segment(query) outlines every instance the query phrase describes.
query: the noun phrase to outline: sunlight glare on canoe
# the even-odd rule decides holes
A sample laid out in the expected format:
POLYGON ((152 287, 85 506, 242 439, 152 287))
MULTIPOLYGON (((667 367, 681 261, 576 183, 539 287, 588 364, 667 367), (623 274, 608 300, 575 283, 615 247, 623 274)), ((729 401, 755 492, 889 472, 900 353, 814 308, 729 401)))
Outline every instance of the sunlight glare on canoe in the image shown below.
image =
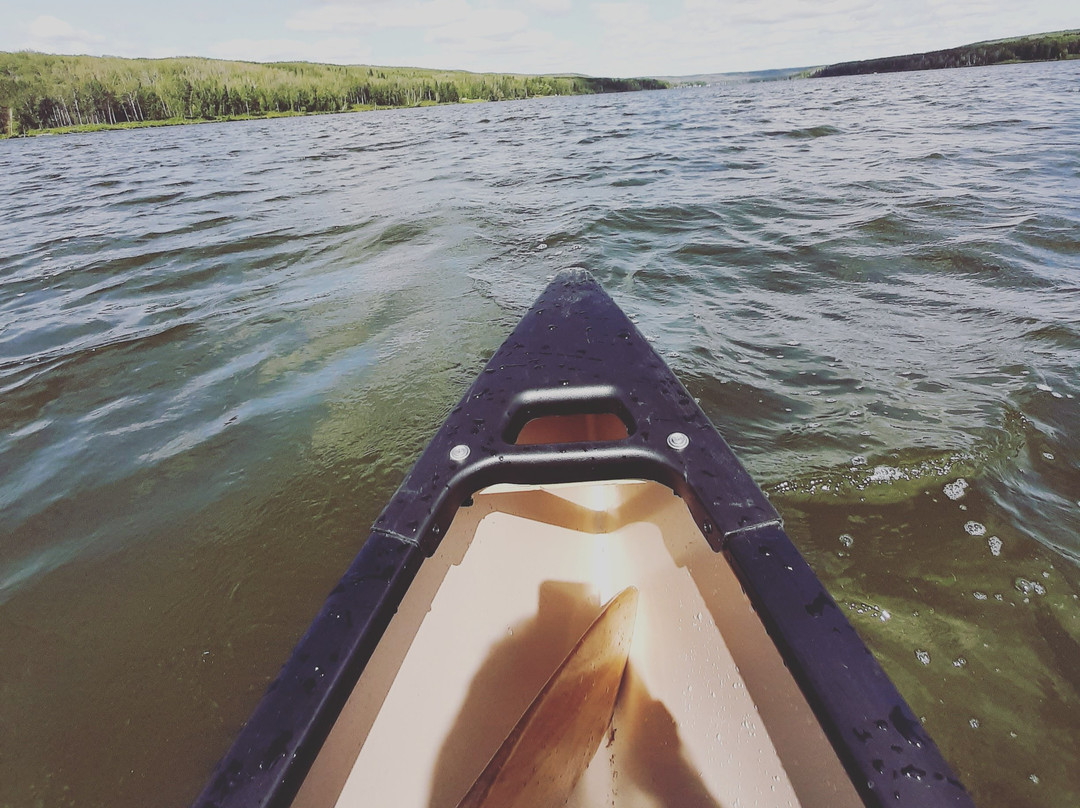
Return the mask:
MULTIPOLYGON (((618 582, 627 580, 625 566, 625 556, 618 552, 618 548, 612 548, 610 539, 606 541, 597 541, 593 543, 592 554, 592 581, 601 602, 606 603, 617 593, 622 585, 618 582)), ((589 487, 588 493, 589 507, 598 513, 606 513, 618 507, 619 489, 612 485, 599 484, 589 487)))

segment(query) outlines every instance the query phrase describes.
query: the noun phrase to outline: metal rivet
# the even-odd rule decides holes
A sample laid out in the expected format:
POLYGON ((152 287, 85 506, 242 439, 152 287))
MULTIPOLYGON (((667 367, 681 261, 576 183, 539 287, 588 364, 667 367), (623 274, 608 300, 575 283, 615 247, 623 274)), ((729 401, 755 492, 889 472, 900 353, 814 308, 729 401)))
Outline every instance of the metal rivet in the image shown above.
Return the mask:
POLYGON ((680 451, 686 448, 689 444, 689 439, 686 434, 679 432, 672 432, 667 438, 667 444, 673 449, 680 451))
POLYGON ((456 462, 462 462, 468 458, 471 450, 466 444, 460 444, 453 447, 450 451, 449 455, 450 459, 456 462))

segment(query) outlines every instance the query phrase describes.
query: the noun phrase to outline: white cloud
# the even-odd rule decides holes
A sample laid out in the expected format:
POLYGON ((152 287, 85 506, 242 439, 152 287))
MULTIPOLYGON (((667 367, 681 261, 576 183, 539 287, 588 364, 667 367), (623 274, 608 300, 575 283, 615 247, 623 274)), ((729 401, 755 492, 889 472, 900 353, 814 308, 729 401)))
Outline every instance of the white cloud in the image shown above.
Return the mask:
POLYGON ((34 49, 54 53, 110 53, 127 56, 205 55, 253 60, 303 60, 523 72, 583 72, 598 75, 673 75, 808 65, 945 48, 997 37, 1076 27, 1075 0, 904 0, 610 0, 273 0, 257 18, 220 0, 188 0, 151 15, 132 15, 115 0, 98 0, 90 11, 39 15, 33 4, 15 4, 0 31, 0 50, 34 49))
POLYGON ((433 36, 432 40, 440 44, 447 66, 466 65, 480 65, 480 68, 469 67, 465 69, 478 69, 496 72, 507 71, 526 73, 549 73, 567 71, 566 65, 573 59, 573 54, 566 45, 547 32, 534 30, 524 30, 505 37, 454 39, 444 37, 440 40, 433 36))
POLYGON ((613 25, 622 28, 647 25, 652 21, 649 6, 641 2, 597 2, 592 4, 591 11, 598 20, 606 25, 613 25))
POLYGON ((338 64, 366 64, 371 62, 371 51, 354 38, 336 37, 310 41, 286 38, 274 39, 257 39, 239 38, 212 43, 208 54, 217 58, 233 60, 261 62, 294 61, 328 62, 338 64))
POLYGON ((528 5, 542 12, 556 14, 562 14, 568 12, 572 9, 572 4, 571 0, 529 0, 528 5))
POLYGON ((428 41, 443 43, 459 43, 466 44, 472 41, 479 40, 504 38, 522 31, 528 26, 528 17, 519 11, 494 9, 480 12, 470 9, 465 16, 438 26, 433 26, 427 35, 428 41))
MULTIPOLYGON (((352 35, 370 47, 375 62, 479 70, 510 70, 524 72, 577 71, 603 75, 678 74, 815 64, 945 47, 1009 32, 1006 26, 1025 27, 1012 0, 909 0, 903 6, 883 0, 660 0, 330 0, 308 0, 289 15, 284 24, 299 37, 315 34, 337 37, 352 35)), ((1036 7, 1051 8, 1060 0, 1031 0, 1036 7)))
POLYGON ((100 43, 104 42, 104 37, 89 31, 78 29, 65 21, 50 15, 43 15, 35 18, 27 26, 28 38, 26 48, 43 52, 54 53, 83 54, 100 51, 100 43))
MULTIPOLYGON (((529 27, 530 17, 520 9, 488 6, 479 9, 466 0, 410 0, 404 3, 375 2, 361 4, 337 2, 304 9, 290 18, 286 25, 298 32, 342 32, 369 39, 372 32, 393 29, 414 32, 411 43, 424 42, 425 64, 450 68, 509 70, 526 70, 521 61, 533 62, 538 52, 563 50, 549 33, 529 27), (489 66, 501 55, 507 56, 497 67, 489 66), (481 62, 489 67, 479 68, 481 62)), ((404 54, 394 64, 410 62, 410 57, 404 54)))
POLYGON ((817 19, 850 17, 882 5, 878 0, 771 0, 767 4, 754 0, 685 0, 684 7, 690 19, 708 19, 757 25, 774 25, 805 18, 817 19))
POLYGON ((429 28, 459 23, 472 17, 475 13, 466 0, 409 0, 401 3, 379 3, 359 5, 339 2, 304 9, 290 18, 286 24, 291 29, 301 31, 331 32, 350 31, 366 31, 382 28, 429 28))
MULTIPOLYGON (((609 75, 674 75, 812 65, 955 46, 991 36, 982 19, 972 19, 971 8, 986 12, 991 4, 999 7, 984 19, 998 26, 1016 12, 1006 9, 1002 0, 957 0, 943 5, 939 0, 911 0, 901 8, 879 0, 772 0, 767 4, 752 0, 684 0, 682 7, 661 7, 638 0, 605 0, 593 4, 590 10, 602 33, 584 71, 609 75)), ((1017 21, 1011 32, 1024 33, 1026 26, 1017 21)), ((1011 31, 998 29, 1000 37, 1011 31)))

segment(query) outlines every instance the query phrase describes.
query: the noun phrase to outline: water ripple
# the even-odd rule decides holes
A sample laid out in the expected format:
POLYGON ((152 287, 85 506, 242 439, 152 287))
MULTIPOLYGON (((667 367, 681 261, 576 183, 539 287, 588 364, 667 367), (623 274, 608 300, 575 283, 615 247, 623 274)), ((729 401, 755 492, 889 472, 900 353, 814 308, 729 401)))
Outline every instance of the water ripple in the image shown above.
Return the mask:
POLYGON ((236 717, 220 712, 260 689, 287 647, 352 554, 376 511, 481 363, 556 270, 577 264, 593 271, 661 350, 778 504, 812 564, 846 601, 902 688, 916 696, 975 792, 1021 805, 1035 765, 1052 804, 1075 804, 1080 785, 1068 751, 1079 717, 1061 658, 1075 636, 1080 546, 1080 222, 1080 123, 1075 90, 1080 62, 444 107, 0 141, 0 598, 0 658, 21 660, 0 676, 0 721, 26 739, 19 756, 0 760, 0 804, 34 793, 93 804, 140 805, 162 801, 144 786, 181 767, 174 803, 189 802, 205 774, 196 764, 223 750, 236 717), (80 736, 86 772, 61 755, 73 726, 100 726, 116 717, 124 726, 100 755, 80 736), (1014 727, 1024 746, 1004 737, 989 745, 1026 758, 998 766, 968 751, 971 713, 985 736, 1014 727), (178 646, 231 649, 227 677, 174 665, 178 646), (132 677, 117 689, 115 664, 95 666, 98 647, 118 648, 132 677), (191 743, 182 752, 158 750, 161 714, 191 743), (130 692, 153 680, 152 709, 133 711, 130 692), (998 552, 963 532, 967 521, 985 525, 998 552), (1038 582, 1045 592, 1025 602, 1014 581, 1038 582), (955 659, 961 646, 966 664, 938 675, 937 659, 955 659), (967 494, 956 502, 941 492, 962 476, 967 494), (1044 716, 1044 727, 1025 724, 1024 711, 1044 716))

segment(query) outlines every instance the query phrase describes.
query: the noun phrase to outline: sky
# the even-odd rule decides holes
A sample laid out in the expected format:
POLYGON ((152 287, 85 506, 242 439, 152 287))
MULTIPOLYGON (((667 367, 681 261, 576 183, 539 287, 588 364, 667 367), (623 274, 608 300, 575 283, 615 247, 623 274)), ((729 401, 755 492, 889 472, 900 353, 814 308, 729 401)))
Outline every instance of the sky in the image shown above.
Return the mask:
POLYGON ((289 60, 524 73, 578 73, 609 76, 671 76, 806 66, 940 49, 988 39, 1080 27, 1080 7, 1075 0, 661 0, 173 0, 167 4, 144 0, 0 0, 0 51, 31 50, 52 53, 154 57, 185 55, 257 61, 289 60))

